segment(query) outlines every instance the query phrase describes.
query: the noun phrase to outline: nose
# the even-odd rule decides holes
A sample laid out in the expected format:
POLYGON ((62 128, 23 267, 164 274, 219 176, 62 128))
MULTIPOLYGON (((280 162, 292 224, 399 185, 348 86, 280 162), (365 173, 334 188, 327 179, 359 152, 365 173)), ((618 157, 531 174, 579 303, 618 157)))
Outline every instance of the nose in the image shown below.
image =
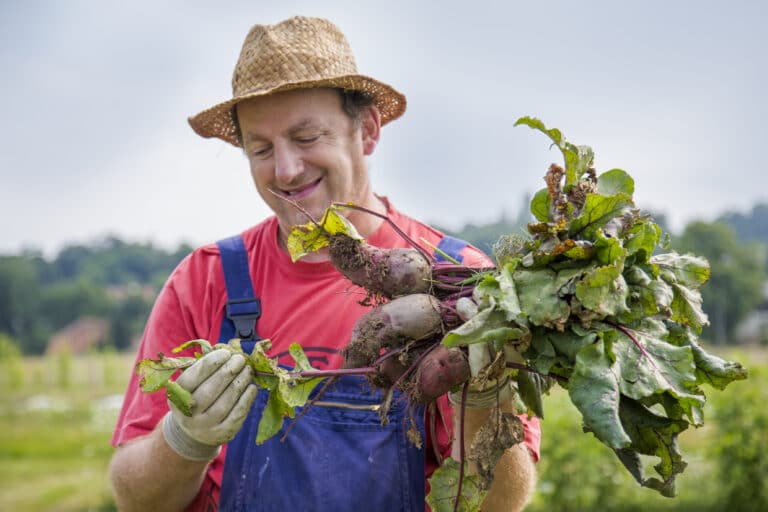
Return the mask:
POLYGON ((303 163, 299 154, 288 145, 275 145, 274 150, 275 178, 278 184, 291 184, 303 171, 303 163))

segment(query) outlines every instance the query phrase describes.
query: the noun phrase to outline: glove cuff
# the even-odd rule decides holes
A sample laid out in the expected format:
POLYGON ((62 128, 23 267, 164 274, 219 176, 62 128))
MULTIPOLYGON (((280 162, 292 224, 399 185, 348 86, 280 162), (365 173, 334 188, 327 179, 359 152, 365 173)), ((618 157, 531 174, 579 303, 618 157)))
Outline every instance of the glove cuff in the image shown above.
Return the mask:
POLYGON ((193 461, 207 461, 216 457, 220 451, 221 447, 220 445, 211 446, 200 442, 192 438, 185 432, 174 418, 172 413, 168 412, 164 417, 162 421, 162 433, 166 442, 173 451, 183 458, 193 461))
MULTIPOLYGON (((472 409, 488 409, 504 403, 510 400, 513 394, 509 377, 502 381, 498 381, 485 389, 478 391, 474 391, 470 390, 467 395, 465 407, 472 409)), ((449 399, 452 404, 460 407, 462 403, 462 394, 460 390, 459 392, 449 393, 449 399)))

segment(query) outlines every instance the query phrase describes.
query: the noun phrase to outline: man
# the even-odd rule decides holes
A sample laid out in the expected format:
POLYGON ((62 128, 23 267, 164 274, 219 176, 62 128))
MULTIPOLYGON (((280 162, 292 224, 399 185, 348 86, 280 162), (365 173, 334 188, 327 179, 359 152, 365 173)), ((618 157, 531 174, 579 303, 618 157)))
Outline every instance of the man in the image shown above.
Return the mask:
MULTIPOLYGON (((299 340, 314 367, 324 370, 342 366, 342 353, 356 320, 369 308, 360 304, 362 295, 331 266, 326 252, 318 251, 293 264, 285 250, 288 229, 308 219, 300 209, 318 219, 331 201, 352 202, 389 217, 414 239, 440 246, 444 235, 404 215, 371 190, 366 163, 380 139, 380 127, 405 111, 405 98, 388 85, 358 73, 345 37, 327 20, 296 17, 272 26, 254 26, 247 36, 233 75, 233 98, 190 118, 191 127, 203 137, 217 137, 245 150, 256 189, 276 215, 236 237, 196 250, 175 269, 159 296, 145 330, 138 358, 153 358, 188 340, 271 339, 273 355, 283 364, 293 365, 286 347, 299 340)), ((395 402, 387 425, 382 425, 376 412, 378 396, 360 377, 342 378, 295 425, 282 442, 279 435, 260 445, 254 444, 258 420, 269 396, 251 387, 252 372, 242 357, 220 349, 201 358, 176 381, 192 392, 195 402, 191 417, 183 416, 161 393, 145 394, 138 389, 137 375, 133 375, 112 441, 117 448, 109 472, 120 510, 353 510, 360 507, 380 511, 424 509, 425 478, 452 452, 457 459, 459 442, 451 442, 452 411, 445 396, 425 416, 401 400, 395 402), (426 446, 420 448, 408 440, 404 430, 413 419, 426 446)), ((484 510, 520 510, 534 487, 534 460, 538 457, 539 423, 525 419, 526 441, 509 449, 501 459, 484 510)), ((371 244, 383 247, 406 247, 406 242, 377 216, 350 211, 348 218, 371 244)), ((465 436, 469 440, 489 414, 488 408, 467 409, 465 436)), ((468 245, 455 253, 468 265, 480 266, 488 261, 478 250, 468 245)))

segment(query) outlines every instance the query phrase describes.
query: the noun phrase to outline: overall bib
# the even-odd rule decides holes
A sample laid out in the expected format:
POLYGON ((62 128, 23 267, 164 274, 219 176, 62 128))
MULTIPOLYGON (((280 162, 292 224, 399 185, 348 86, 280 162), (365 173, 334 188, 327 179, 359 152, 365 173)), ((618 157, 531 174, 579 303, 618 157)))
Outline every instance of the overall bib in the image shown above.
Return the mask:
MULTIPOLYGON (((293 426, 285 441, 280 440, 291 420, 285 422, 280 433, 258 446, 255 442, 258 425, 269 395, 261 389, 240 431, 227 447, 219 506, 221 511, 312 511, 407 512, 425 510, 425 450, 417 448, 406 437, 412 421, 425 441, 424 406, 413 407, 395 393, 387 425, 382 425, 377 406, 382 402, 382 392, 370 386, 363 376, 342 376, 293 426)), ((219 241, 228 299, 218 342, 226 342, 233 338, 241 338, 242 349, 250 353, 259 337, 256 333, 256 322, 261 312, 260 300, 255 297, 249 271, 247 254, 240 236, 219 241)), ((446 236, 437 247, 460 262, 459 252, 466 246, 466 242, 446 236)), ((443 260, 438 252, 435 258, 443 260)))

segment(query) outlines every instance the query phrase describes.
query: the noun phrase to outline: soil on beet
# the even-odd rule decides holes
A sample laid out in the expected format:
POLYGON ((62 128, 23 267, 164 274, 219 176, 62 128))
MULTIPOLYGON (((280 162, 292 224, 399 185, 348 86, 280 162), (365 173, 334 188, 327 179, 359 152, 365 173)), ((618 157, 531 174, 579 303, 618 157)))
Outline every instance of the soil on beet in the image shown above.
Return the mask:
POLYGON ((388 261, 382 251, 376 250, 366 250, 361 246, 362 242, 345 235, 331 235, 329 239, 329 251, 331 262, 337 269, 355 284, 362 287, 366 290, 366 296, 359 304, 366 306, 375 306, 382 303, 387 294, 381 292, 389 271, 388 261))
POLYGON ((334 266, 343 272, 355 272, 370 265, 365 251, 361 251, 359 246, 361 242, 345 235, 333 235, 329 237, 329 251, 331 255, 331 259, 334 266))
POLYGON ((378 342, 379 338, 379 333, 385 326, 384 320, 375 315, 363 317, 355 326, 352 338, 348 346, 343 350, 344 364, 344 368, 355 368, 366 367, 372 364, 375 359, 379 356, 381 348, 378 342))

